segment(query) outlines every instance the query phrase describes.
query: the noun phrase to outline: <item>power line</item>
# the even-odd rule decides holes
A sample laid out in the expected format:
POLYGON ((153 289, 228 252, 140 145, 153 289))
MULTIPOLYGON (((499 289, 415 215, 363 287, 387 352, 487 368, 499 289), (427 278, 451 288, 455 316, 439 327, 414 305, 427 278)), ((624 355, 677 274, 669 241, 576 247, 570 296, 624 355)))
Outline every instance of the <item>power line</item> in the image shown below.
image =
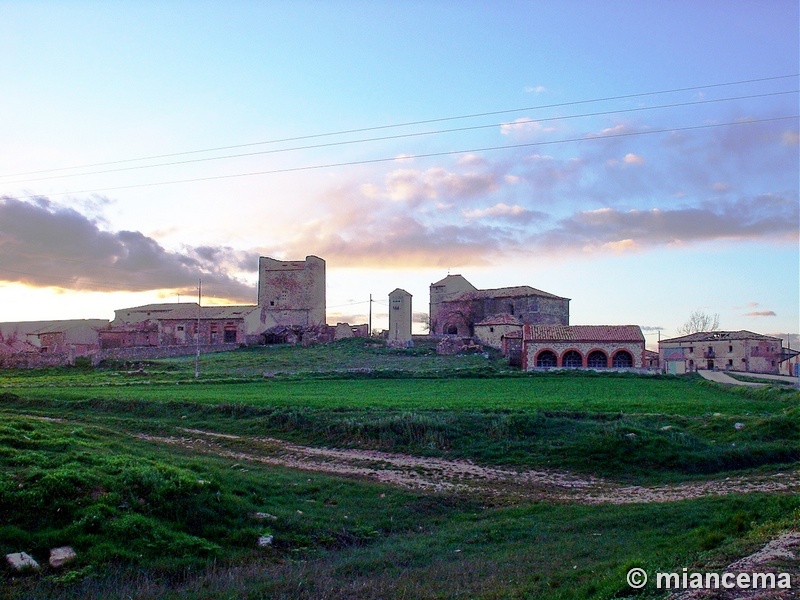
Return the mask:
MULTIPOLYGON (((533 147, 579 142, 596 141, 619 138, 691 131, 732 126, 738 126, 795 119, 800 118, 799 114, 777 117, 720 123, 611 134, 588 137, 580 137, 506 145, 492 146, 410 155, 388 157, 293 167, 243 173, 191 178, 147 183, 50 193, 49 196, 58 196, 113 191, 189 183, 278 174, 381 163, 413 159, 438 157, 451 155, 533 147)), ((20 199, 28 199, 38 197, 38 193, 16 197, 20 199)))
POLYGON ((798 77, 799 73, 703 85, 629 94, 543 105, 538 105, 509 109, 421 120, 392 124, 336 131, 224 146, 133 158, 48 169, 7 174, 0 177, 13 177, 75 169, 90 168, 148 160, 154 160, 201 153, 222 151, 255 146, 289 142, 389 129, 466 119, 507 114, 526 111, 548 109, 602 102, 639 98, 674 93, 781 80, 798 77))
MULTIPOLYGON (((67 178, 129 171, 197 163, 295 151, 316 149, 373 142, 478 130, 526 123, 527 121, 508 123, 498 123, 402 134, 316 144, 211 157, 199 158, 145 165, 139 165, 94 171, 64 174, 4 182, 8 185, 67 178)), ((538 123, 617 114, 717 103, 738 100, 759 98, 800 93, 799 89, 794 90, 712 99, 666 104, 647 107, 640 107, 543 118, 529 121, 538 123)))

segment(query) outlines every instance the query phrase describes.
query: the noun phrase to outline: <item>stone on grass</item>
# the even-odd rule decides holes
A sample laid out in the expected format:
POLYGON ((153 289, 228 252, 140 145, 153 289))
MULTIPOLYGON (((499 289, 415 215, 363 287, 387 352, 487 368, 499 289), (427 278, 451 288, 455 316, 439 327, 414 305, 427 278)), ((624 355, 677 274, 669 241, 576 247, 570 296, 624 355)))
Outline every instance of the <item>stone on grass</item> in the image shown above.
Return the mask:
POLYGON ((745 428, 745 424, 740 422, 738 422, 734 424, 734 426, 735 430, 739 431, 745 428))
POLYGON ((75 551, 69 545, 64 547, 54 548, 50 550, 50 554, 49 563, 51 567, 58 568, 72 561, 77 558, 75 551))
POLYGON ((265 535, 259 537, 257 542, 259 547, 264 547, 271 546, 273 541, 273 535, 265 535))
POLYGON ((12 553, 5 556, 6 560, 12 569, 18 571, 22 571, 28 569, 39 570, 39 565, 31 556, 24 552, 12 553))

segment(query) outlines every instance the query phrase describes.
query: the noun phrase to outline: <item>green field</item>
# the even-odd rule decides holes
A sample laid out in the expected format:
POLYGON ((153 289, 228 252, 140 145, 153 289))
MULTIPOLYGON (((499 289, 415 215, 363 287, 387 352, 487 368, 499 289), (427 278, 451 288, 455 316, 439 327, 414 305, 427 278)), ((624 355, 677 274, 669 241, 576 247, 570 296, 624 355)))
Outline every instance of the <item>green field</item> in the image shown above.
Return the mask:
MULTIPOLYGON (((397 351, 350 342, 326 347, 255 349, 202 357, 200 379, 193 378, 193 359, 0 373, 0 553, 26 551, 45 565, 41 571, 20 576, 6 570, 0 598, 631 598, 624 575, 632 565, 651 570, 718 569, 751 552, 777 534, 800 525, 798 488, 772 489, 762 482, 795 480, 800 455, 800 394, 790 389, 729 389, 688 378, 570 373, 525 375, 509 370, 495 356, 435 357, 425 348, 397 351), (628 488, 699 490, 708 484, 732 493, 693 493, 666 501, 592 502, 581 496, 559 497, 544 487, 536 497, 517 493, 522 483, 499 483, 495 494, 469 486, 442 488, 387 483, 372 472, 337 471, 331 458, 314 459, 324 448, 354 454, 340 462, 349 468, 392 469, 385 461, 399 454, 416 462, 404 472, 429 482, 439 476, 420 467, 428 459, 452 464, 584 478, 602 491, 628 488), (61 570, 46 567, 49 547, 73 545, 79 559, 61 570), (292 453, 304 453, 298 467, 287 461, 292 453), (270 546, 257 547, 257 538, 272 535, 270 546)), ((649 586, 635 597, 663 597, 649 586)))

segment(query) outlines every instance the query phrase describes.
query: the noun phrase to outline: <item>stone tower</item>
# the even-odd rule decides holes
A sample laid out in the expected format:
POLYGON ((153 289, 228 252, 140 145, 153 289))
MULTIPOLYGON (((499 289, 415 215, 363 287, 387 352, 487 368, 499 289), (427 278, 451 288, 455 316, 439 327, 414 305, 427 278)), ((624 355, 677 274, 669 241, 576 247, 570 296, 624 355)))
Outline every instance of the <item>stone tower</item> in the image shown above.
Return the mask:
POLYGON ((412 295, 403 289, 397 288, 389 294, 389 330, 388 341, 390 345, 406 345, 412 341, 412 295))
POLYGON ((324 325, 326 321, 326 262, 317 256, 307 256, 304 261, 282 261, 267 257, 259 257, 258 311, 261 324, 267 328, 275 325, 294 326, 309 326, 324 325))

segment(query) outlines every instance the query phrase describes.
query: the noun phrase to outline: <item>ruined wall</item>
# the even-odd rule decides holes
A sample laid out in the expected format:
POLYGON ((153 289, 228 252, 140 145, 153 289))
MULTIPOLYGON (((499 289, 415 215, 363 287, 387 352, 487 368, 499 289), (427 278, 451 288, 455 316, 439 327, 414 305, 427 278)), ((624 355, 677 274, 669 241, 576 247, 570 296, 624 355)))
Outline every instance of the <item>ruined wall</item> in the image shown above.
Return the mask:
POLYGON ((569 299, 531 295, 525 296, 486 296, 485 292, 479 291, 474 293, 466 292, 455 300, 445 300, 438 305, 436 319, 432 321, 432 334, 454 334, 462 336, 475 335, 474 325, 487 318, 500 314, 511 314, 524 323, 546 325, 569 325, 569 299))
POLYGON ((513 332, 522 332, 522 324, 491 324, 477 324, 474 328, 475 336, 480 343, 486 346, 500 350, 503 348, 503 338, 513 332))
MULTIPOLYGON (((244 344, 246 340, 245 324, 243 319, 200 319, 200 334, 199 341, 200 345, 244 344)), ((197 345, 197 319, 190 319, 163 319, 159 321, 159 345, 164 346, 197 345)))
POLYGON ((309 256, 303 261, 281 261, 267 257, 259 257, 258 312, 248 320, 248 334, 256 334, 275 325, 294 326, 321 325, 326 324, 326 288, 325 261, 315 256, 309 256))
MULTIPOLYGON (((196 347, 192 346, 173 346, 169 347, 149 347, 121 348, 101 350, 92 355, 92 361, 95 366, 102 360, 108 359, 121 360, 148 360, 178 356, 190 356, 196 354, 196 347)), ((199 347, 202 354, 230 351, 239 348, 239 344, 220 344, 215 346, 208 345, 199 347)))

